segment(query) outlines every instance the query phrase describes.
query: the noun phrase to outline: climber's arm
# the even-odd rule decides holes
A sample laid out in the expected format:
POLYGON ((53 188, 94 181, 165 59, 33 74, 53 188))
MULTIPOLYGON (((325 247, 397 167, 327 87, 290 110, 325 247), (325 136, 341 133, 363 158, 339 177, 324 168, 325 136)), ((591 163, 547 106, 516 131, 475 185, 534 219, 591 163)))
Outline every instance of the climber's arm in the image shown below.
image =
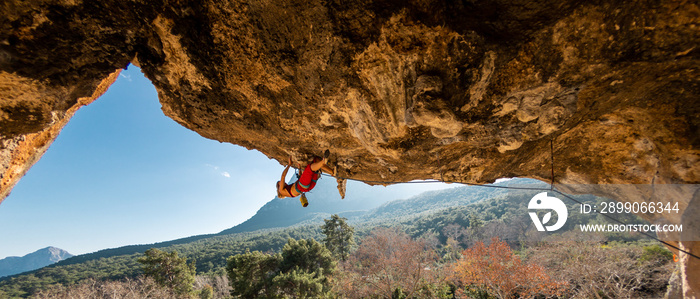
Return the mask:
POLYGON ((283 188, 286 181, 286 176, 291 165, 287 165, 282 173, 280 181, 281 182, 284 184, 279 184, 282 186, 279 188, 283 188))

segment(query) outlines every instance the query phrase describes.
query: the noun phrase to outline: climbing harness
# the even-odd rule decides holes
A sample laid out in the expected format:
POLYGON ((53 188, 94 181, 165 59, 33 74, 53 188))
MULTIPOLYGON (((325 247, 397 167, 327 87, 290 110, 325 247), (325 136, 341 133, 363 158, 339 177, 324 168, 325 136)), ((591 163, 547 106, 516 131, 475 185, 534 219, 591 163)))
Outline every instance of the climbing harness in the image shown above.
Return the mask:
POLYGON ((296 172, 295 173, 297 180, 293 185, 295 189, 300 195, 300 202, 303 207, 308 207, 308 200, 305 193, 312 191, 309 189, 316 184, 315 183, 321 178, 321 170, 314 172, 315 176, 312 176, 311 182, 307 185, 302 184, 299 180, 300 180, 302 172, 300 168, 295 168, 296 172), (301 186, 301 189, 298 187, 301 186), (316 179, 313 178, 316 177, 316 179))

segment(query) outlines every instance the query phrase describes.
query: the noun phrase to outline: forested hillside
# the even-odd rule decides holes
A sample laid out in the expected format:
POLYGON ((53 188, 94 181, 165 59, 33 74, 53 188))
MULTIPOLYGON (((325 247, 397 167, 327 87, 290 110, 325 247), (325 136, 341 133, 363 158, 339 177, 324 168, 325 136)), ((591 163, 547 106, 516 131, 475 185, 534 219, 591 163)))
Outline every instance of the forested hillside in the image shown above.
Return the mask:
POLYGON ((390 201, 409 197, 416 192, 412 189, 395 186, 384 187, 380 186, 371 186, 353 181, 348 182, 348 189, 346 199, 341 199, 337 192, 335 179, 324 176, 318 183, 315 189, 308 194, 310 205, 304 209, 300 204, 298 198, 289 198, 283 199, 275 198, 266 204, 251 218, 240 224, 216 234, 200 235, 169 241, 150 244, 133 245, 101 250, 96 252, 77 256, 63 261, 57 265, 67 265, 86 262, 92 260, 109 257, 142 253, 151 248, 165 248, 176 245, 192 243, 204 239, 271 228, 283 228, 311 220, 318 222, 332 213, 337 213, 345 215, 352 214, 363 215, 370 210, 390 201))
POLYGON ((313 190, 307 194, 309 205, 305 208, 301 206, 298 198, 275 198, 263 206, 254 216, 242 223, 232 228, 223 231, 218 235, 252 231, 262 229, 287 227, 305 221, 313 219, 320 221, 327 215, 336 213, 361 215, 383 204, 399 199, 404 199, 416 194, 414 190, 400 186, 370 186, 360 182, 352 181, 347 181, 347 191, 345 199, 341 199, 336 187, 336 181, 333 177, 322 176, 313 190))
MULTIPOLYGON (((412 237, 428 239, 439 247, 444 246, 450 238, 464 249, 476 241, 497 236, 506 241, 515 244, 536 241, 545 236, 532 231, 532 224, 527 213, 527 202, 540 191, 463 186, 445 190, 427 192, 412 198, 385 203, 373 209, 349 213, 348 220, 354 227, 358 237, 366 236, 376 226, 399 227, 412 237)), ((276 218, 299 219, 288 222, 291 227, 265 229, 248 232, 196 237, 158 244, 133 246, 103 251, 90 255, 76 257, 46 268, 0 281, 0 290, 11 296, 26 296, 55 283, 72 284, 88 278, 101 279, 118 279, 137 276, 140 272, 136 259, 148 248, 157 247, 167 251, 177 250, 182 256, 195 261, 197 274, 222 273, 228 257, 248 251, 272 252, 280 250, 288 239, 322 239, 320 225, 329 214, 320 209, 301 218, 285 202, 275 199, 249 221, 248 229, 262 224, 266 220, 272 221, 276 218)), ((499 184, 535 188, 545 188, 549 185, 537 181, 517 179, 499 184)), ((326 201, 320 196, 310 200, 319 207, 334 204, 334 199, 326 201)), ((594 203, 603 199, 587 195, 575 196, 580 202, 594 203)), ((593 218, 584 222, 606 220, 593 218)), ((570 227, 576 221, 570 221, 570 227)))

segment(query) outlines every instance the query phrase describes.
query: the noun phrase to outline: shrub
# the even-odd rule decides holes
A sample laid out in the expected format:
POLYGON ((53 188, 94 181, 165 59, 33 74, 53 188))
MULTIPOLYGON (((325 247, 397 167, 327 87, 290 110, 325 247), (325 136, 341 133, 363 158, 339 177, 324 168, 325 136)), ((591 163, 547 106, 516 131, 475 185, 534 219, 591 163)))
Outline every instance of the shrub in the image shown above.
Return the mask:
POLYGON ((525 263, 518 256, 514 254, 508 244, 496 238, 492 238, 490 246, 486 246, 483 242, 478 242, 472 247, 464 251, 461 258, 452 265, 453 275, 457 285, 465 287, 467 292, 478 293, 483 290, 499 298, 529 298, 537 295, 552 296, 560 294, 566 284, 556 280, 549 276, 543 267, 534 263, 525 263))

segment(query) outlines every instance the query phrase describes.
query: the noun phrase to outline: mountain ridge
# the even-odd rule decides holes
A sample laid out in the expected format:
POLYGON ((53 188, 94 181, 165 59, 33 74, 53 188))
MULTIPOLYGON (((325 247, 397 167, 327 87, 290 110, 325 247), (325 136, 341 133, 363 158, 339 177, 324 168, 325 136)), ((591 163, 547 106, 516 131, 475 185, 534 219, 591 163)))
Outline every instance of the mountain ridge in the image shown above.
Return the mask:
MULTIPOLYGON (((139 254, 151 248, 161 248, 198 242, 206 239, 259 231, 273 230, 303 225, 316 225, 333 213, 347 218, 352 222, 372 221, 372 218, 380 218, 395 217, 399 214, 421 213, 461 205, 466 205, 479 201, 479 199, 470 200, 469 197, 496 196, 502 194, 506 189, 497 189, 480 186, 471 186, 457 185, 453 188, 420 192, 410 196, 411 191, 397 189, 392 186, 379 188, 361 183, 352 181, 348 182, 348 190, 346 198, 341 200, 335 188, 335 180, 321 180, 313 191, 307 194, 309 201, 309 205, 306 209, 300 205, 297 198, 290 198, 280 199, 276 197, 258 210, 255 215, 244 222, 218 233, 197 235, 168 241, 146 244, 138 244, 100 250, 95 252, 75 256, 52 265, 61 266, 81 263, 106 257, 139 254), (444 201, 427 200, 423 197, 433 197, 440 194, 463 193, 469 189, 471 195, 445 201, 453 202, 446 206, 444 201), (430 205, 419 208, 412 208, 406 211, 406 206, 412 206, 421 201, 430 205), (343 211, 329 209, 338 205, 348 209, 343 211), (363 195, 361 191, 366 191, 372 194, 363 195), (299 215, 293 218, 288 217, 289 214, 299 215), (271 222, 270 218, 277 220, 271 222)), ((531 187, 547 187, 546 183, 532 179, 516 178, 509 181, 492 184, 499 186, 510 186, 525 185, 531 187)))
POLYGON ((243 222, 216 235, 223 235, 241 232, 254 231, 260 229, 286 227, 305 221, 307 216, 319 213, 324 213, 340 214, 340 213, 369 211, 386 203, 411 197, 418 194, 408 188, 402 188, 398 186, 372 186, 355 181, 348 181, 346 198, 342 200, 337 191, 335 180, 323 176, 313 190, 307 193, 309 207, 302 207, 297 197, 280 199, 276 197, 267 203, 257 211, 255 215, 243 222), (289 214, 294 215, 290 218, 289 214))
MULTIPOLYGON (((443 227, 449 223, 465 225, 472 205, 483 214, 483 220, 490 220, 492 216, 502 214, 503 207, 516 205, 519 210, 538 191, 549 186, 545 183, 528 179, 515 179, 508 182, 495 184, 489 187, 468 186, 425 192, 409 198, 386 202, 371 210, 321 211, 306 213, 302 220, 285 228, 265 228, 254 231, 219 235, 202 235, 153 244, 134 245, 100 251, 75 257, 31 272, 0 278, 0 291, 15 297, 27 297, 39 288, 60 281, 69 284, 86 279, 108 279, 117 280, 129 277, 137 277, 141 272, 137 259, 146 250, 152 248, 168 251, 178 251, 182 256, 195 261, 198 273, 221 273, 228 257, 249 251, 273 252, 282 248, 289 238, 296 239, 312 238, 318 240, 323 238, 320 226, 332 213, 348 218, 348 222, 356 228, 356 235, 360 237, 369 233, 370 228, 379 226, 406 225, 413 227, 411 233, 414 238, 428 232, 443 242, 446 237, 443 227), (502 202, 495 209, 480 203, 492 199, 502 202), (506 190, 503 185, 517 186, 526 184, 529 190, 506 190)), ((301 205, 294 199, 281 199, 260 211, 279 209, 286 211, 287 215, 297 213, 287 207, 301 205)), ((308 200, 311 205, 322 207, 326 198, 321 196, 322 188, 308 200)), ((251 217, 253 225, 257 221, 268 221, 263 217, 251 217)))
POLYGON ((73 255, 62 249, 51 246, 46 247, 20 257, 16 256, 11 256, 0 260, 0 277, 9 276, 42 268, 49 265, 59 262, 68 258, 73 257, 73 255))
POLYGON ((386 186, 372 186, 354 181, 348 181, 346 199, 341 199, 336 188, 336 183, 334 179, 323 176, 314 189, 306 194, 310 203, 307 208, 302 207, 297 197, 281 199, 276 197, 259 209, 253 216, 241 223, 217 233, 196 235, 167 241, 145 244, 136 244, 104 249, 80 255, 62 261, 56 265, 66 265, 80 263, 108 256, 128 255, 142 253, 151 248, 161 248, 175 245, 186 244, 209 238, 234 234, 252 232, 267 229, 274 229, 292 226, 308 221, 305 217, 318 218, 310 215, 319 214, 323 215, 330 214, 363 213, 393 200, 406 199, 421 193, 407 186, 396 185, 386 186))

